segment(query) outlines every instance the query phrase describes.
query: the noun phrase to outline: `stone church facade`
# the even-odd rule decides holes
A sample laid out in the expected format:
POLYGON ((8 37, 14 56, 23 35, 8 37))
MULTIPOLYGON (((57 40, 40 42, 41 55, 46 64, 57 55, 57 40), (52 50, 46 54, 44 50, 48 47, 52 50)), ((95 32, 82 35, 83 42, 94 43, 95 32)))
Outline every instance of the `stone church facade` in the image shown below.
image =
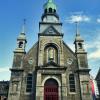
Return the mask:
POLYGON ((75 46, 75 52, 73 52, 63 40, 64 33, 63 35, 62 30, 62 24, 59 19, 59 17, 57 13, 56 5, 54 4, 52 0, 48 0, 44 5, 44 12, 41 18, 41 22, 39 23, 39 27, 38 40, 28 52, 25 52, 25 49, 27 41, 26 39, 25 32, 21 32, 18 38, 17 39, 17 47, 14 52, 13 65, 11 69, 11 76, 9 89, 8 100, 92 100, 90 84, 89 81, 90 81, 90 77, 89 73, 90 69, 88 69, 87 53, 84 49, 83 45, 84 41, 77 30, 75 40, 74 42, 75 46))

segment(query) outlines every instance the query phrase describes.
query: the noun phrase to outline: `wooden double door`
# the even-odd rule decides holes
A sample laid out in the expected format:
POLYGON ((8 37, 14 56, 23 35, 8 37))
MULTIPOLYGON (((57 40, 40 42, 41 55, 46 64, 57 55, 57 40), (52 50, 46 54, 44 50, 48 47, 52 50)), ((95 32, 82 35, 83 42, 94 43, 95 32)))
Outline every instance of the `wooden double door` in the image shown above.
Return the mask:
POLYGON ((44 88, 44 100, 59 100, 58 97, 59 99, 58 93, 59 95, 58 90, 58 85, 56 81, 52 79, 50 79, 46 81, 44 88))

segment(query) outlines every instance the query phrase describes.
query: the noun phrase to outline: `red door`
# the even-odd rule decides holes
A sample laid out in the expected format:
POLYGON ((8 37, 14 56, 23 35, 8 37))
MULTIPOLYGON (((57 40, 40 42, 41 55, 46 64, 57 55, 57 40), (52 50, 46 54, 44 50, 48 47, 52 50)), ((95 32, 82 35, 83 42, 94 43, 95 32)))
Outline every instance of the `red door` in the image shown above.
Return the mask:
POLYGON ((45 85, 44 88, 44 100, 58 100, 58 86, 56 82, 52 79, 53 80, 48 80, 45 85))

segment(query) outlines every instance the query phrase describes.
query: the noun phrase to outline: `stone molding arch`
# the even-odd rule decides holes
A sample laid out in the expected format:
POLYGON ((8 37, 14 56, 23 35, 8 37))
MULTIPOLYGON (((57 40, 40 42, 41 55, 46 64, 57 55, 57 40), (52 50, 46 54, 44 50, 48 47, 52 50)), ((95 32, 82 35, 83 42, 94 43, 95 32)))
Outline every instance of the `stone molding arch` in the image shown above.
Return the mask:
POLYGON ((48 43, 44 44, 44 51, 46 47, 50 46, 54 46, 58 51, 59 53, 60 49, 60 48, 58 44, 54 43, 48 43))
POLYGON ((48 63, 49 61, 50 60, 51 62, 51 59, 47 59, 49 58, 48 54, 49 56, 49 51, 48 53, 49 48, 52 48, 53 53, 52 54, 52 58, 54 59, 52 59, 55 63, 59 64, 60 62, 59 63, 60 53, 60 48, 58 44, 52 43, 48 43, 44 44, 44 49, 43 47, 44 51, 44 64, 48 63))
POLYGON ((57 81, 60 88, 61 84, 61 81, 60 83, 59 79, 54 76, 50 76, 46 77, 43 81, 42 84, 43 88, 45 83, 48 79, 53 79, 57 81))

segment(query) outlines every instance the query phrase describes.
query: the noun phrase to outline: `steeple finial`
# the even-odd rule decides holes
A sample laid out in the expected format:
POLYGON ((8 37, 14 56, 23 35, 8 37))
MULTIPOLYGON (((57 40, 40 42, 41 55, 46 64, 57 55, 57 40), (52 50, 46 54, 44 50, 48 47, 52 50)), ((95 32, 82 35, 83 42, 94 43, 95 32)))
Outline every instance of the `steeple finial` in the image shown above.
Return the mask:
POLYGON ((79 27, 78 24, 79 26, 79 21, 77 21, 75 22, 76 26, 76 35, 75 39, 76 41, 79 40, 77 41, 82 40, 83 41, 83 39, 82 39, 79 31, 79 27))
POLYGON ((48 2, 53 2, 53 0, 48 0, 48 2))
POLYGON ((26 19, 23 20, 22 32, 23 33, 25 33, 25 31, 26 19))

